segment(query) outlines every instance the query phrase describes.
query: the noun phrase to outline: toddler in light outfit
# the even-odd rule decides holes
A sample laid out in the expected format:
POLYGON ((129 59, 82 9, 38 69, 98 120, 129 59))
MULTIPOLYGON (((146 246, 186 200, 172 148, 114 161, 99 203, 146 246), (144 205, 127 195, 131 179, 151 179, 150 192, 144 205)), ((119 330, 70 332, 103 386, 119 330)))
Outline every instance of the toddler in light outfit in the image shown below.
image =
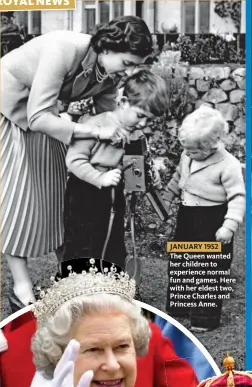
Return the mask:
MULTIPOLYGON (((180 142, 184 149, 178 167, 167 187, 163 197, 168 208, 174 197, 178 195, 181 199, 175 235, 175 241, 207 241, 211 242, 218 241, 222 242, 222 254, 232 254, 233 248, 233 237, 243 219, 245 210, 245 189, 240 162, 224 148, 223 140, 228 132, 228 124, 223 118, 220 112, 206 105, 202 106, 187 116, 183 122, 178 134, 180 142)), ((178 308, 171 302, 169 289, 168 291, 167 308, 168 313, 175 316, 186 314, 190 311, 191 317, 191 328, 196 331, 209 330, 218 327, 220 322, 222 302, 220 299, 203 299, 202 301, 209 302, 214 301, 217 306, 210 308, 203 308, 195 307, 195 301, 188 303, 188 307, 178 308)), ((214 259, 218 264, 218 270, 229 270, 232 260, 214 259)), ((217 286, 217 277, 213 285, 217 286)), ((206 297, 209 292, 205 291, 206 297)))

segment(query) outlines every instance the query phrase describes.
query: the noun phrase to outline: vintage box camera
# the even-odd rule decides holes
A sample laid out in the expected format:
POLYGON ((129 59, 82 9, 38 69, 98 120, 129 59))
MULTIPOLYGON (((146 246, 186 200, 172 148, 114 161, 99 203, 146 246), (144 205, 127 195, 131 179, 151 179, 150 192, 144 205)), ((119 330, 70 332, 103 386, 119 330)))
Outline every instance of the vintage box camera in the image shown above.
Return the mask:
POLYGON ((125 190, 129 192, 146 192, 148 183, 148 175, 146 162, 147 158, 147 146, 145 137, 143 135, 139 140, 131 142, 130 144, 126 144, 125 149, 125 153, 123 161, 124 176, 125 184, 125 190))
POLYGON ((147 141, 144 135, 135 141, 133 141, 125 146, 125 153, 123 161, 124 178, 125 184, 125 188, 126 192, 144 192, 146 196, 152 205, 154 209, 162 221, 166 221, 168 218, 168 212, 165 205, 160 193, 158 189, 154 188, 152 183, 153 179, 153 169, 154 165, 153 160, 149 151, 147 141))

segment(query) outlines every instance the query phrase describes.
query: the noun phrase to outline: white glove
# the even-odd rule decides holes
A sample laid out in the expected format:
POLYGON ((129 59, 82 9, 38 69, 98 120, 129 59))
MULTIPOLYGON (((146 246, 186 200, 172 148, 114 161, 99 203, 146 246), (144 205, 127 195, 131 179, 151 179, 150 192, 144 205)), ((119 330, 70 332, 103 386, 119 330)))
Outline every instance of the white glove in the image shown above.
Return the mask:
MULTIPOLYGON (((79 351, 80 345, 76 340, 71 340, 65 350, 62 356, 55 369, 54 374, 53 380, 48 381, 47 379, 36 379, 36 375, 33 381, 31 387, 74 387, 74 362, 77 356, 79 351)), ((93 376, 93 371, 89 370, 83 374, 78 383, 76 387, 90 387, 93 376)))
POLYGON ((6 339, 1 329, 0 330, 0 352, 3 352, 7 350, 8 348, 8 344, 6 339))

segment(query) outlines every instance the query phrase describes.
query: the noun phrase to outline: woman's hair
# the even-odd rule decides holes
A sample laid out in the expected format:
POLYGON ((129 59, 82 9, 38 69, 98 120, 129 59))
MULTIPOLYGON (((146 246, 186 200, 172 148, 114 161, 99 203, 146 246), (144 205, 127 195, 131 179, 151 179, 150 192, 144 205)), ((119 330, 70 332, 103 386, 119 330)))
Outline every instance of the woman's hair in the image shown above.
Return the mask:
POLYGON ((192 113, 187 116, 182 123, 182 125, 179 130, 178 135, 179 140, 183 146, 187 142, 194 143, 198 149, 206 150, 210 150, 216 148, 220 142, 224 140, 225 136, 228 132, 228 123, 224 119, 221 113, 217 110, 204 104, 197 109, 192 113))
POLYGON ((91 45, 98 54, 104 50, 110 50, 116 52, 129 52, 134 55, 142 57, 145 57, 152 53, 153 47, 152 36, 145 22, 141 18, 134 16, 122 16, 111 21, 107 24, 98 26, 91 39, 91 45))
POLYGON ((87 296, 79 296, 63 304, 52 317, 48 319, 46 323, 41 327, 39 327, 32 339, 33 360, 37 370, 44 372, 45 376, 52 377, 55 368, 70 340, 70 331, 74 323, 87 315, 96 315, 105 310, 113 310, 120 311, 129 317, 132 335, 137 356, 143 356, 147 353, 150 334, 150 330, 148 322, 141 314, 141 309, 134 301, 131 303, 116 295, 106 294, 96 294, 87 296))
POLYGON ((131 76, 127 79, 124 85, 124 89, 123 94, 128 100, 131 105, 134 105, 139 107, 146 111, 150 111, 153 115, 157 116, 161 116, 167 111, 168 107, 169 98, 168 94, 167 85, 164 79, 160 76, 153 73, 149 70, 140 70, 131 76))
POLYGON ((4 12, 1 12, 0 15, 3 16, 7 17, 8 18, 14 18, 15 17, 14 12, 14 11, 8 11, 4 12))

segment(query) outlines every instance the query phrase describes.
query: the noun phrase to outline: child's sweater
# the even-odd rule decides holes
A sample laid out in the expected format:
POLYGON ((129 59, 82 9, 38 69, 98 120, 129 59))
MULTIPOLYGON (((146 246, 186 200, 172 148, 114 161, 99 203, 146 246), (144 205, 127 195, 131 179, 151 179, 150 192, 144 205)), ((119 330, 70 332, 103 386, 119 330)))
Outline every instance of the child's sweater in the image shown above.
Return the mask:
MULTIPOLYGON (((124 150, 122 144, 115 146, 111 145, 110 141, 99 141, 95 139, 86 139, 82 140, 76 140, 69 146, 66 158, 67 169, 80 179, 98 187, 101 188, 104 173, 110 169, 116 168, 122 159, 124 154, 124 150)), ((109 126, 113 119, 110 112, 106 112, 96 116, 98 126, 109 126)))
POLYGON ((227 202, 228 208, 223 225, 234 232, 236 231, 239 223, 242 222, 245 210, 245 189, 240 162, 222 147, 205 160, 198 162, 198 167, 192 173, 190 170, 191 158, 187 156, 185 152, 182 153, 179 165, 171 180, 166 187, 166 191, 163 196, 165 200, 172 201, 175 196, 180 196, 183 191, 185 191, 199 199, 207 200, 210 205, 216 205, 227 202))

